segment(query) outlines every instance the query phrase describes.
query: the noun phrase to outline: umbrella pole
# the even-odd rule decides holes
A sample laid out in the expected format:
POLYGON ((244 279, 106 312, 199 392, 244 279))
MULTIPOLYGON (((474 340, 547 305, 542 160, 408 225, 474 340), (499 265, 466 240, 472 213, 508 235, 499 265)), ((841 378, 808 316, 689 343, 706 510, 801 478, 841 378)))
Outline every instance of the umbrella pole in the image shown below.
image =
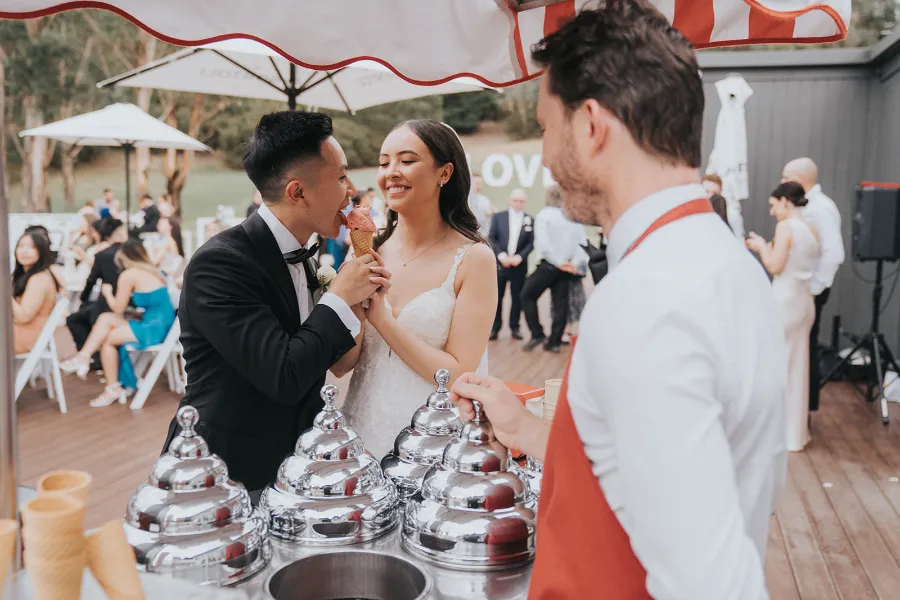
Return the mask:
POLYGON ((289 69, 289 78, 288 101, 288 107, 290 111, 296 110, 297 102, 296 75, 296 65, 291 62, 289 69))
MULTIPOLYGON (((17 454, 16 417, 14 391, 15 372, 14 367, 14 351, 12 335, 12 299, 7 287, 10 280, 9 230, 8 223, 8 200, 4 192, 4 177, 3 164, 0 162, 0 225, 0 255, 0 278, 4 283, 3 291, 0 295, 0 341, 0 518, 18 519, 17 492, 17 454)), ((14 554, 12 565, 13 570, 17 570, 20 565, 18 549, 14 554)))
POLYGON ((131 187, 130 180, 131 171, 130 166, 130 157, 134 147, 132 143, 127 143, 123 146, 125 154, 125 164, 126 206, 126 218, 125 220, 126 230, 130 230, 131 187))

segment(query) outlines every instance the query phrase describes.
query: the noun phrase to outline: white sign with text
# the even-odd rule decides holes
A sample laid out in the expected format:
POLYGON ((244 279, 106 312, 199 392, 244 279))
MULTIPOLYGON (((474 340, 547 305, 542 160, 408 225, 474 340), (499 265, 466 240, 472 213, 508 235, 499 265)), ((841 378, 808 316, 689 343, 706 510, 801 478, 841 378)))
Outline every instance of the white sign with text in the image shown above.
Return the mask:
MULTIPOLYGON (((494 153, 487 156, 481 163, 480 169, 473 169, 473 173, 480 174, 485 185, 491 187, 506 187, 512 184, 525 189, 535 187, 539 173, 542 186, 546 188, 554 183, 549 170, 541 165, 542 155, 536 154, 529 156, 521 154, 494 153)), ((472 157, 467 153, 467 161, 472 165, 472 157)))

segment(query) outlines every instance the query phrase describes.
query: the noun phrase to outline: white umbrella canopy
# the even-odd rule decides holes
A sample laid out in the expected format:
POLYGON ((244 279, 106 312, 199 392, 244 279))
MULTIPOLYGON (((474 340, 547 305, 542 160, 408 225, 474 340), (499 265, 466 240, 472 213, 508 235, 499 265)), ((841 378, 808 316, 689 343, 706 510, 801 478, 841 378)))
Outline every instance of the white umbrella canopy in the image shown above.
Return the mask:
POLYGON ((264 44, 249 39, 232 39, 178 51, 154 62, 99 83, 98 87, 117 85, 284 101, 293 109, 297 102, 310 106, 351 112, 376 105, 430 95, 461 93, 481 90, 487 87, 471 77, 433 86, 418 86, 397 76, 386 67, 374 61, 362 61, 330 71, 319 71, 295 65, 264 44))
POLYGON ((102 146, 123 148, 125 156, 126 201, 126 225, 131 204, 130 181, 130 155, 135 147, 161 148, 181 150, 210 151, 209 147, 150 115, 133 104, 117 103, 98 110, 20 132, 20 136, 44 137, 79 146, 102 146))
POLYGON ((183 150, 210 151, 209 147, 194 139, 175 128, 153 117, 133 104, 117 103, 98 110, 20 132, 21 137, 31 136, 55 139, 66 143, 83 146, 121 146, 160 148, 170 148, 183 150))
MULTIPOLYGON (((105 8, 126 17, 158 37, 179 46, 198 46, 235 37, 260 40, 299 66, 321 70, 333 70, 361 60, 376 60, 410 82, 428 86, 462 76, 472 76, 496 88, 510 85, 539 75, 539 69, 530 61, 529 47, 577 11, 595 4, 592 0, 409 0, 298 2, 294 0, 269 0, 261 2, 210 2, 206 0, 107 0, 101 3, 89 3, 91 8, 105 8)), ((851 0, 652 0, 660 10, 698 48, 759 43, 818 43, 844 39, 851 14, 851 0)), ((0 0, 0 18, 32 18, 83 7, 86 3, 55 0, 0 0)))
POLYGON ((748 156, 745 105, 754 92, 746 81, 739 74, 731 74, 715 83, 721 105, 714 138, 714 146, 708 162, 707 173, 717 173, 722 180, 722 195, 726 198, 728 222, 738 237, 743 238, 744 234, 743 220, 741 210, 741 202, 749 197, 748 156))

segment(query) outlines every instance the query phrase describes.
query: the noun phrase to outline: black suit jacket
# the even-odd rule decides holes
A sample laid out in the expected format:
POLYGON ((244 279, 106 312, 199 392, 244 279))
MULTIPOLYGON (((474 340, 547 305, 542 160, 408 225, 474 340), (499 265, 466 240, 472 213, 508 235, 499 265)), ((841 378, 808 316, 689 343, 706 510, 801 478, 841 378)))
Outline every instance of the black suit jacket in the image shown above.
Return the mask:
MULTIPOLYGON (((312 426, 314 417, 323 405, 320 395, 328 369, 356 343, 336 313, 327 306, 317 305, 302 325, 293 281, 272 233, 258 213, 211 239, 194 254, 186 269, 178 313, 188 381, 186 394, 180 405, 193 405, 199 412, 198 433, 207 440, 210 450, 225 459, 231 479, 244 483, 250 491, 262 489, 273 480, 283 459, 292 453, 300 433, 312 426)), ((179 430, 173 417, 164 451, 179 430)))
MULTIPOLYGON (((88 302, 92 291, 98 281, 112 285, 114 294, 117 288, 117 281, 120 270, 115 263, 115 256, 121 244, 115 243, 103 251, 99 252, 95 255, 94 263, 88 277, 81 295, 81 302, 84 303, 88 302)), ((105 301, 101 295, 98 302, 102 301, 105 306, 105 301)))
MULTIPOLYGON (((508 253, 510 227, 509 210, 493 214, 489 236, 489 240, 496 256, 502 253, 508 253)), ((523 258, 523 263, 517 268, 527 268, 527 259, 534 247, 534 234, 533 230, 534 220, 530 215, 525 213, 516 248, 516 253, 523 258)))

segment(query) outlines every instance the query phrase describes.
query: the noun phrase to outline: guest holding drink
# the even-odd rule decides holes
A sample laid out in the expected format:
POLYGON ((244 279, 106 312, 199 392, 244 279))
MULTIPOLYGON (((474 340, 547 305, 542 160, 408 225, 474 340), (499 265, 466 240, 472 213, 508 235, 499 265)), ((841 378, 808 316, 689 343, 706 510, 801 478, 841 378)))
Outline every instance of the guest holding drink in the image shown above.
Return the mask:
POLYGON ((784 328, 788 351, 788 386, 785 401, 787 429, 787 447, 789 451, 802 451, 809 441, 808 424, 810 383, 808 342, 815 315, 815 308, 810 284, 820 257, 820 247, 817 229, 803 219, 802 210, 808 202, 803 187, 796 182, 786 182, 778 186, 769 197, 770 214, 778 220, 773 241, 768 243, 756 233, 750 232, 746 245, 761 258, 763 264, 774 278, 772 284, 784 328))

